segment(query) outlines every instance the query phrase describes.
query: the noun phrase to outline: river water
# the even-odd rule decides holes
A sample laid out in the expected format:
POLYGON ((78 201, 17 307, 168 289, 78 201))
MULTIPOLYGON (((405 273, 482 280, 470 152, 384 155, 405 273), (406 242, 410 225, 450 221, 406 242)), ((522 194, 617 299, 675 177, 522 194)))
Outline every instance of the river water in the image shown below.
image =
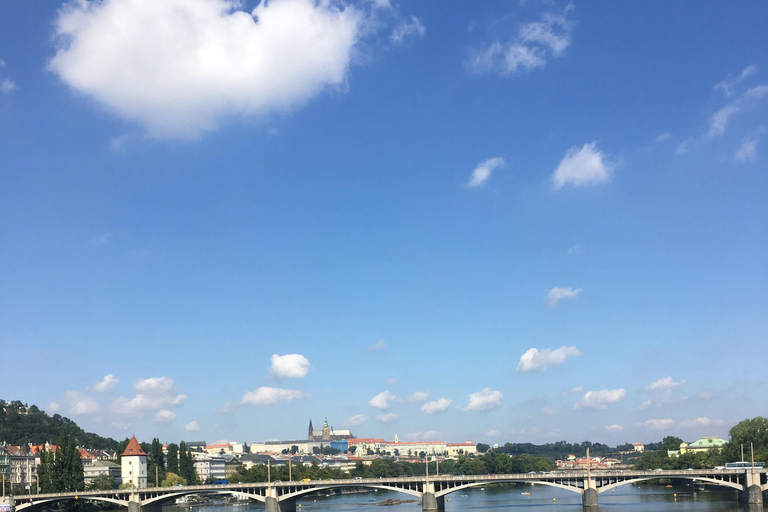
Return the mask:
MULTIPOLYGON (((739 504, 734 491, 694 491, 690 486, 638 485, 629 484, 599 495, 599 512, 768 512, 768 508, 739 504)), ((581 494, 546 486, 525 484, 506 484, 479 488, 467 489, 448 494, 445 505, 446 512, 480 511, 499 512, 503 511, 518 512, 529 510, 537 512, 582 512, 581 494)), ((413 496, 394 492, 372 491, 364 493, 306 497, 297 501, 297 512, 421 512, 421 506, 415 502, 389 506, 377 506, 376 504, 387 499, 410 500, 413 496)), ((162 512, 263 512, 264 506, 257 503, 247 502, 239 505, 196 506, 191 509, 180 507, 164 507, 162 512)))

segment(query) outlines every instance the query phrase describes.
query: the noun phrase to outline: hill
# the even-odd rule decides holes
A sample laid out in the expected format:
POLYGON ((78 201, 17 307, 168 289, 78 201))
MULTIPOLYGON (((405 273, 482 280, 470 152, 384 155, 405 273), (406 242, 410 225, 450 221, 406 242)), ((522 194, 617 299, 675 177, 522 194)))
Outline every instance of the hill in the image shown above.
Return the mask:
POLYGON ((29 406, 19 401, 6 402, 0 399, 0 442, 4 442, 14 445, 20 445, 28 442, 34 444, 42 444, 48 442, 55 444, 60 436, 62 429, 67 428, 72 432, 76 445, 93 449, 117 449, 118 443, 115 439, 105 438, 93 433, 86 432, 73 421, 58 414, 49 416, 35 405, 29 406))

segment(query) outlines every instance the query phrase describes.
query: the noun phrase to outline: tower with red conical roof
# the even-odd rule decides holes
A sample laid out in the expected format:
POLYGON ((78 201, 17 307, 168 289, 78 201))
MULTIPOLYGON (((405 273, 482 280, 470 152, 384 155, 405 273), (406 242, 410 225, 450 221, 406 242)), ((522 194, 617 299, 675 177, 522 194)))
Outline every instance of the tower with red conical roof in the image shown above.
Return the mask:
POLYGON ((135 436, 132 436, 125 450, 121 455, 121 473, 122 483, 130 483, 135 488, 147 488, 147 455, 142 449, 135 436))

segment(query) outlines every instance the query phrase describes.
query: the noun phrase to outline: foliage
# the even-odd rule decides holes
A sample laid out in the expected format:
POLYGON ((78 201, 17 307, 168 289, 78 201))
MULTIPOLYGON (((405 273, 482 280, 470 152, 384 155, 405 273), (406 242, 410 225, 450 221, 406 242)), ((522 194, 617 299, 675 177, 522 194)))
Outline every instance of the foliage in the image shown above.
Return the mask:
POLYGON ((38 480, 41 491, 45 493, 56 492, 81 491, 85 489, 82 461, 73 436, 68 430, 64 429, 57 442, 58 448, 55 453, 51 450, 42 450, 41 455, 41 461, 38 467, 38 480))
MULTIPOLYGON (((292 466, 290 476, 294 481, 308 478, 313 480, 326 479, 340 479, 349 478, 349 475, 337 469, 321 468, 314 464, 310 466, 292 466)), ((248 469, 241 465, 227 480, 231 483, 241 483, 266 482, 268 470, 266 465, 255 465, 248 469)), ((285 481, 289 481, 289 469, 287 465, 273 466, 269 470, 271 474, 271 480, 276 481, 280 480, 285 481)))
POLYGON ((674 436, 668 436, 663 439, 662 444, 662 449, 665 451, 670 450, 674 451, 679 450, 680 446, 683 441, 682 439, 674 436))
POLYGON ((198 478, 194 466, 194 462, 192 458, 191 453, 187 448, 186 443, 182 441, 179 447, 179 475, 187 481, 191 485, 198 484, 198 478))
POLYGON ((118 446, 114 439, 101 437, 96 434, 86 432, 71 420, 58 414, 49 416, 35 405, 29 406, 19 401, 6 402, 0 399, 0 439, 12 445, 20 445, 28 442, 38 445, 47 442, 53 442, 61 436, 64 429, 68 430, 75 440, 75 444, 93 449, 114 449, 118 446))
POLYGON ((177 475, 179 474, 179 447, 174 443, 170 443, 167 448, 166 465, 167 475, 173 473, 177 475))
POLYGON ((158 438, 154 438, 149 448, 148 455, 148 480, 154 483, 158 483, 165 479, 165 464, 162 446, 158 438))
POLYGON ((94 490, 110 490, 114 489, 115 485, 115 481, 111 476, 107 475, 99 475, 91 480, 85 489, 89 491, 94 490))
POLYGON ((187 481, 183 478, 174 472, 168 471, 165 478, 161 483, 161 487, 171 487, 177 485, 186 485, 187 481))
POLYGON ((476 448, 476 450, 480 453, 486 453, 491 447, 487 444, 481 443, 477 443, 476 448))

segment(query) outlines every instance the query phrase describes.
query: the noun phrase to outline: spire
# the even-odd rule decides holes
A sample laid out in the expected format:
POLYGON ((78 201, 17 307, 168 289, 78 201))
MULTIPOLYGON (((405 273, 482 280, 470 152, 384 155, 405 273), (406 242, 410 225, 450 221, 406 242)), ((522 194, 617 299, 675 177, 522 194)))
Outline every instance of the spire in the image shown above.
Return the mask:
POLYGON ((135 436, 132 437, 127 446, 125 450, 122 454, 122 456, 148 456, 142 449, 140 445, 135 436))
POLYGON ((309 422, 308 433, 308 440, 313 440, 314 433, 311 418, 309 422))

